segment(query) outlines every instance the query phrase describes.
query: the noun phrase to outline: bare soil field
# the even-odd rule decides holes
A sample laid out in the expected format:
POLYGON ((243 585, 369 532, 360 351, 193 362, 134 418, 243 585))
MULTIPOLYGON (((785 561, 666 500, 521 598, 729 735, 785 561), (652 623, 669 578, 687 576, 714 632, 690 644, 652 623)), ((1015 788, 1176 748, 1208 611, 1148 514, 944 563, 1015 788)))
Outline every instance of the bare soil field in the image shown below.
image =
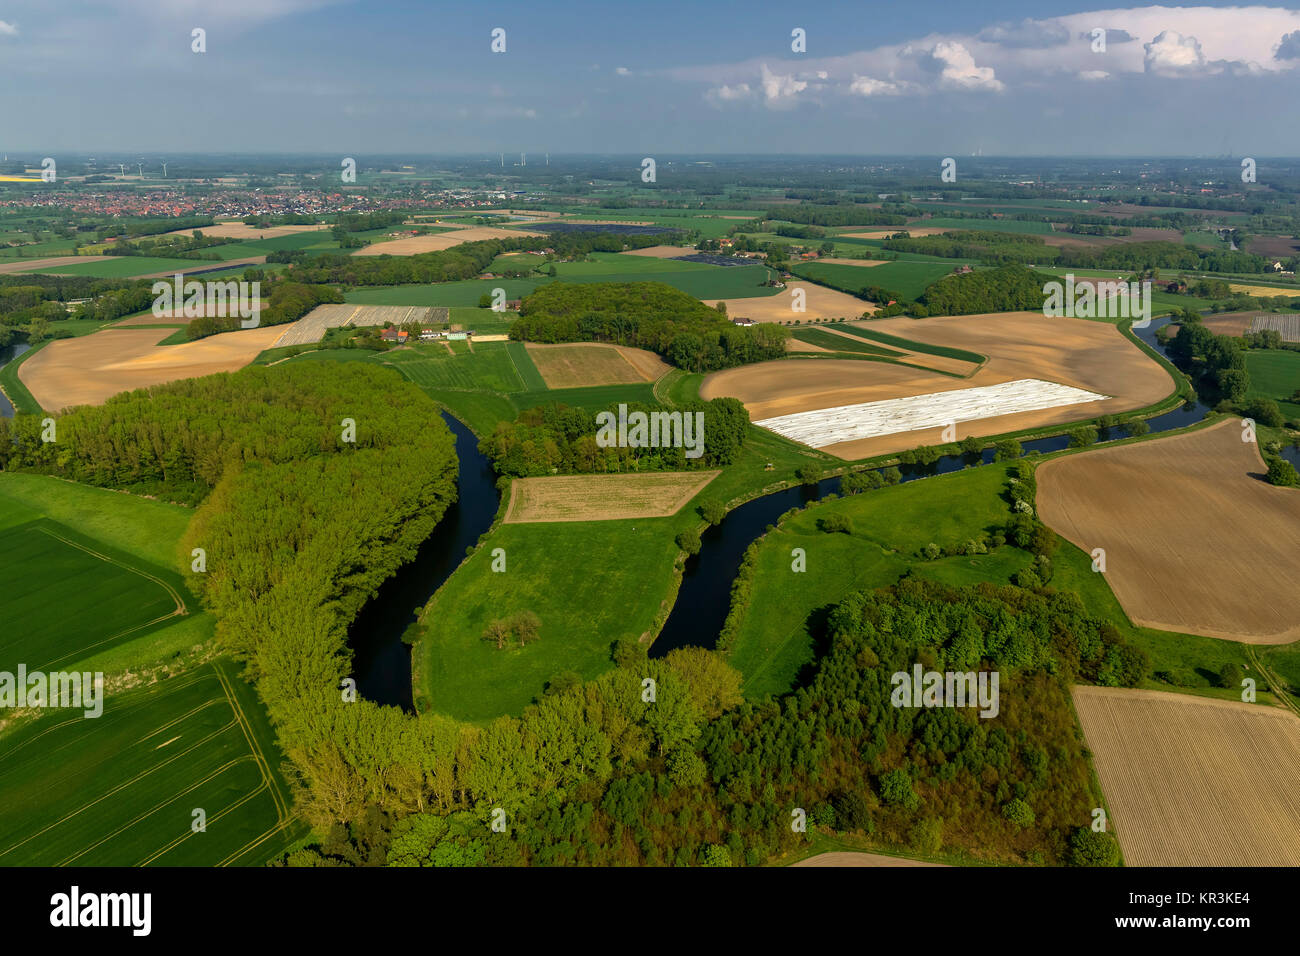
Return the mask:
POLYGON ((1132 227, 1129 236, 1093 236, 1070 233, 1061 225, 1059 231, 1041 236, 1046 246, 1061 247, 1070 245, 1104 247, 1120 244, 1141 242, 1162 241, 1182 243, 1182 234, 1179 230, 1151 227, 1132 227))
POLYGON ((653 353, 642 350, 596 343, 554 344, 550 345, 528 343, 525 347, 549 388, 562 388, 620 384, 634 384, 656 381, 671 369, 653 353))
POLYGON ((1253 254, 1272 259, 1285 259, 1295 255, 1300 251, 1300 241, 1290 237, 1278 235, 1279 236, 1255 236, 1250 238, 1245 247, 1245 251, 1253 254))
POLYGON ((82 256, 60 256, 45 258, 28 258, 0 259, 0 274, 22 273, 44 268, 62 266, 87 262, 90 257, 82 256))
POLYGON ((1073 688, 1073 698, 1109 809, 1111 822, 1128 866, 1300 866, 1300 795, 1295 784, 1300 761, 1300 719, 1280 708, 1156 691, 1082 686, 1073 688))
POLYGON ((1103 448, 1048 461, 1038 469, 1038 506, 1041 520, 1088 553, 1098 547, 1106 550, 1106 579, 1129 617, 1141 626, 1257 644, 1282 644, 1300 640, 1300 547, 1300 490, 1271 486, 1259 478, 1266 470, 1256 444, 1243 441, 1239 419, 1228 419, 1206 429, 1114 448, 1103 448))
POLYGON ((114 328, 160 325, 169 325, 173 327, 179 327, 187 325, 190 319, 184 317, 183 312, 176 316, 156 316, 149 312, 144 314, 122 319, 114 323, 114 328))
POLYGON ((792 868, 841 867, 938 867, 946 865, 898 857, 861 852, 843 851, 836 851, 819 854, 791 864, 792 868))
MULTIPOLYGON (((329 224, 306 225, 285 225, 260 228, 238 221, 220 222, 213 226, 198 227, 205 236, 216 238, 228 238, 240 240, 270 239, 288 235, 326 230, 331 228, 329 224)), ((189 229, 173 230, 167 235, 191 235, 193 230, 189 229)))
POLYGON ((1252 311, 1223 313, 1217 314, 1209 313, 1203 314, 1203 324, 1213 333, 1221 335, 1240 336, 1249 329, 1254 318, 1262 313, 1252 311))
MULTIPOLYGON (((732 318, 748 317, 756 322, 770 322, 790 324, 797 320, 805 321, 817 318, 833 318, 854 319, 877 310, 875 305, 847 294, 804 280, 795 280, 775 295, 729 299, 725 300, 727 315, 732 318), (805 312, 800 313, 792 310, 794 289, 804 289, 805 312)), ((716 300, 710 300, 706 303, 716 307, 716 300)))
POLYGON ((872 267, 885 264, 885 260, 871 260, 851 259, 823 256, 811 261, 819 263, 823 263, 864 267, 872 267))
MULTIPOLYGON (((977 368, 976 364, 961 359, 909 351, 899 346, 890 345, 886 346, 882 343, 874 343, 901 352, 903 361, 922 366, 963 376, 970 376, 977 368)), ((833 325, 822 327, 824 331, 861 343, 863 339, 833 325)), ((855 325, 863 326, 862 322, 855 325)))
POLYGON ((20 366, 19 378, 43 408, 55 411, 78 404, 99 404, 118 392, 243 368, 262 351, 275 345, 288 326, 274 326, 223 333, 193 342, 163 347, 156 344, 171 333, 167 328, 110 328, 81 337, 53 341, 20 366))
POLYGON ((933 227, 899 226, 887 229, 876 229, 867 231, 847 232, 838 234, 850 238, 883 239, 901 232, 907 232, 911 237, 916 238, 937 235, 953 231, 955 227, 933 227))
POLYGON ((799 340, 792 337, 786 341, 786 352, 791 353, 824 353, 831 351, 815 344, 799 340))
MULTIPOLYGON (((1108 396, 1104 400, 957 423, 957 438, 993 435, 1026 428, 1067 423, 1104 414, 1115 414, 1155 403, 1174 391, 1174 383, 1163 369, 1109 323, 1067 318, 1045 318, 1039 313, 1023 312, 919 319, 898 318, 872 321, 862 327, 931 344, 951 346, 990 356, 987 363, 967 379, 887 363, 849 360, 780 360, 716 372, 704 378, 699 394, 706 399, 727 395, 741 399, 755 421, 805 411, 1033 379, 1062 384, 1108 396)), ((943 428, 927 428, 827 446, 822 450, 849 461, 942 442, 943 428)), ((919 364, 930 364, 931 356, 916 356, 919 364)))
POLYGON ((698 251, 693 248, 667 245, 658 245, 634 250, 628 250, 623 254, 668 259, 695 254, 698 251))
POLYGON ((473 227, 463 229, 373 243, 351 253, 355 256, 393 255, 397 256, 444 250, 465 242, 493 239, 516 238, 522 236, 539 236, 545 233, 520 229, 505 229, 497 227, 473 227))
POLYGON ((721 472, 711 471, 624 474, 593 474, 515 479, 511 485, 511 496, 504 522, 510 523, 563 522, 665 517, 675 514, 721 472))

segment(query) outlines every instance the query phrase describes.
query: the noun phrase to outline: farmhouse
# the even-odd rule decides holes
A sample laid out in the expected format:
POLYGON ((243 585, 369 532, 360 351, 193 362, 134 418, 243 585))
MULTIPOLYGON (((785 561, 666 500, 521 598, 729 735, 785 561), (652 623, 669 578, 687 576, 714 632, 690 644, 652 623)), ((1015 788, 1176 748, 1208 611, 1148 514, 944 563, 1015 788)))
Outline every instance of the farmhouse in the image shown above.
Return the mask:
POLYGON ((442 337, 442 332, 432 328, 424 328, 421 330, 420 337, 421 341, 431 341, 436 340, 442 337))
POLYGON ((381 339, 386 342, 404 344, 408 341, 409 335, 408 331, 388 328, 381 333, 381 339))
POLYGON ((732 320, 734 325, 745 327, 753 326, 755 323, 753 319, 746 317, 737 317, 732 320))

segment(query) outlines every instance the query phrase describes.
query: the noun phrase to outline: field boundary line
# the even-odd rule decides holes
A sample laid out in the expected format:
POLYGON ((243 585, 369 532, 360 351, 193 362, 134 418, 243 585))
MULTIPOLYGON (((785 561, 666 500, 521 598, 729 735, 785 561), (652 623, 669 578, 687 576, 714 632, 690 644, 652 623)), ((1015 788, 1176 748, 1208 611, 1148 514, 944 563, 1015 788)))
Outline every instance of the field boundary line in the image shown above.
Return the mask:
POLYGON ((164 589, 176 603, 176 609, 172 616, 188 614, 187 606, 176 590, 159 578, 144 571, 108 557, 95 551, 90 548, 68 539, 45 527, 40 527, 39 530, 69 545, 108 563, 120 567, 154 582, 164 589))
POLYGON ((272 791, 272 795, 277 811, 277 824, 284 824, 291 816, 274 782, 269 763, 256 740, 246 715, 235 697, 227 676, 214 664, 214 669, 222 686, 223 691, 239 724, 265 783, 272 791))
MULTIPOLYGON (((264 781, 261 785, 243 796, 238 800, 215 815, 205 820, 205 828, 208 823, 214 823, 256 797, 268 786, 264 781)), ((135 866, 140 867, 147 866, 159 857, 173 849, 195 835, 195 831, 191 828, 188 832, 177 838, 148 857, 136 863, 135 866)))
POLYGON ((1282 705, 1300 718, 1300 706, 1282 686, 1282 682, 1276 677, 1275 673, 1258 658, 1255 645, 1244 644, 1247 656, 1251 663, 1268 682, 1270 689, 1282 705))
POLYGON ((234 726, 236 722, 233 718, 230 722, 222 726, 184 750, 178 752, 160 763, 155 765, 102 794, 94 800, 67 814, 43 828, 30 834, 23 840, 1 851, 0 857, 4 857, 16 849, 96 805, 194 750, 234 726))

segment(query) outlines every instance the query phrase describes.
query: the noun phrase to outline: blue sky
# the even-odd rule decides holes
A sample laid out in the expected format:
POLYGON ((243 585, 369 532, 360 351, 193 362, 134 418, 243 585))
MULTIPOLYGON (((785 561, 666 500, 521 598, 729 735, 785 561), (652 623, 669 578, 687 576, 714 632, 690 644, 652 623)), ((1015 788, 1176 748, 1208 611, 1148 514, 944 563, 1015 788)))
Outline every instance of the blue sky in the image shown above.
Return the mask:
POLYGON ((1300 155, 1300 12, 1269 6, 1126 7, 1014 0, 985 5, 927 1, 805 4, 662 2, 433 3, 327 0, 62 0, 58 3, 0 0, 0 150, 61 151, 411 153, 801 153, 985 155, 1300 155), (207 53, 191 53, 192 28, 207 30, 207 53), (490 52, 494 27, 506 30, 506 53, 490 52), (792 29, 806 30, 807 52, 791 51, 792 29), (1106 50, 1093 49, 1092 28, 1107 30, 1106 50))

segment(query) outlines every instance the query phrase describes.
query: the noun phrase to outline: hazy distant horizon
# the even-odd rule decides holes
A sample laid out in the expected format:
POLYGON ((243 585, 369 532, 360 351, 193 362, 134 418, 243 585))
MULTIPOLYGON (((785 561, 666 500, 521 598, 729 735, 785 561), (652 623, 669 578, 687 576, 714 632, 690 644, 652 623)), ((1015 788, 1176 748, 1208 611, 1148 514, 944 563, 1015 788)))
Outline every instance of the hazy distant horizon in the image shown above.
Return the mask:
POLYGON ((253 155, 465 155, 518 152, 587 155, 947 156, 1149 158, 1300 155, 1300 127, 1288 121, 1300 86, 1300 10, 1210 1, 1197 6, 1110 8, 1065 0, 1001 0, 975 9, 928 0, 897 4, 827 2, 796 9, 770 2, 703 5, 667 0, 646 7, 581 0, 545 7, 510 0, 486 6, 444 8, 408 0, 364 4, 351 0, 228 0, 217 9, 189 0, 65 0, 55 17, 33 0, 13 0, 0 8, 0 95, 13 152, 184 155, 219 151, 253 155), (491 50, 496 29, 504 30, 504 53, 491 50), (203 52, 194 52, 194 30, 203 29, 203 52))

